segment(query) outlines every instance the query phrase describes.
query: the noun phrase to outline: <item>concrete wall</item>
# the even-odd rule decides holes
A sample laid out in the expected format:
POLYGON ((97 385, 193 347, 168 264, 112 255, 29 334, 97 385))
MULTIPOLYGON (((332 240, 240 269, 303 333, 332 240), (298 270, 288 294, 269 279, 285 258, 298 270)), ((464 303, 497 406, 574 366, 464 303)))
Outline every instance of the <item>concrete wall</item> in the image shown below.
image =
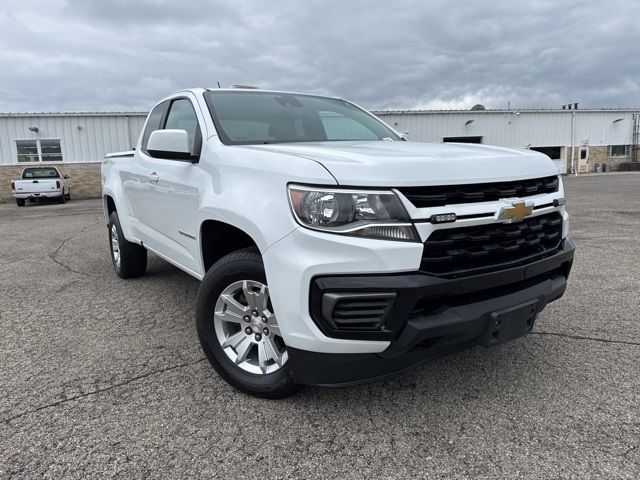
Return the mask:
MULTIPOLYGON (((42 165, 57 167, 64 175, 68 175, 71 177, 67 180, 70 186, 72 199, 89 198, 97 198, 101 196, 100 162, 95 162, 91 163, 80 163, 70 164, 48 163, 42 165)), ((8 165, 4 166, 0 165, 0 201, 4 202, 13 200, 10 184, 12 180, 19 178, 25 165, 8 165)))

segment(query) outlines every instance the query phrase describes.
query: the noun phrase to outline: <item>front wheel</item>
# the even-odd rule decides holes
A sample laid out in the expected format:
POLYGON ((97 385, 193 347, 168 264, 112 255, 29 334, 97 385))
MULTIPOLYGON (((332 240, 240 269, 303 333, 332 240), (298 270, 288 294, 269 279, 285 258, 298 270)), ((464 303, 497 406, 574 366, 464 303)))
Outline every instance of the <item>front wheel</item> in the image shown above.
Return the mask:
POLYGON ((294 383, 286 348, 270 298, 261 256, 254 248, 231 253, 220 260, 205 275, 198 293, 196 312, 196 324, 201 345, 210 362, 219 375, 231 385, 245 393, 259 397, 272 399, 287 397, 302 388, 294 383))

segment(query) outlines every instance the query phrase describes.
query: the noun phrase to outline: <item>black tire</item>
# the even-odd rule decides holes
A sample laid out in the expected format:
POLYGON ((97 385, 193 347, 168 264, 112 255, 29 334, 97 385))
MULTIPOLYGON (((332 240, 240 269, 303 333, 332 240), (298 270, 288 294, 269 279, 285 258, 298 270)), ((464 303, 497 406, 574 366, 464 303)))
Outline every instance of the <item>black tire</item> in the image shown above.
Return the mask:
POLYGON ((19 207, 25 206, 26 200, 24 199, 16 199, 16 202, 19 207))
POLYGON ((71 200, 70 189, 68 189, 67 193, 66 198, 68 201, 71 200))
POLYGON ((66 197, 63 191, 61 196, 58 199, 58 203, 60 204, 64 204, 66 201, 66 197))
POLYGON ((284 398, 293 394, 303 387, 295 384, 293 379, 290 362, 285 363, 279 370, 269 374, 254 374, 241 369, 226 355, 216 336, 213 318, 213 314, 217 300, 225 288, 235 282, 243 280, 253 280, 267 285, 265 272, 261 256, 255 248, 237 251, 225 256, 209 269, 202 281, 197 295, 196 318, 196 324, 199 338, 203 349, 209 361, 218 374, 227 382, 237 389, 247 394, 261 398, 272 399, 284 398))
POLYGON ((112 262, 117 275, 124 279, 139 277, 145 273, 147 264, 147 250, 140 245, 127 241, 123 234, 117 213, 114 210, 109 217, 109 225, 108 229, 109 235, 109 242, 112 262), (120 262, 118 264, 115 258, 111 233, 115 226, 120 254, 120 262))

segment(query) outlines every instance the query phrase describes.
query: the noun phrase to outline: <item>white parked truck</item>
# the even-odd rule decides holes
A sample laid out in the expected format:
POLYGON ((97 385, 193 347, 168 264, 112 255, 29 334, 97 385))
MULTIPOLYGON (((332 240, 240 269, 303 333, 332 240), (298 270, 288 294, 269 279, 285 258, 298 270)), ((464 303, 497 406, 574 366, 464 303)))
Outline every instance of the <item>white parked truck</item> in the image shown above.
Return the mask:
POLYGON ((70 199, 70 189, 66 181, 69 177, 61 173, 56 167, 50 166, 37 166, 25 168, 22 172, 21 178, 12 181, 11 186, 12 192, 18 206, 24 206, 27 199, 33 200, 44 198, 52 198, 57 199, 59 203, 64 203, 70 199))
POLYGON ((574 245, 570 239, 562 181, 551 159, 537 152, 466 144, 413 143, 368 112, 343 99, 293 93, 244 89, 198 89, 176 92, 153 107, 134 151, 107 154, 102 166, 103 198, 113 265, 120 278, 132 278, 144 274, 149 250, 201 281, 197 299, 196 324, 201 346, 212 365, 227 382, 247 393, 268 398, 287 396, 303 385, 345 385, 385 378, 405 371, 419 363, 474 345, 492 346, 528 333, 545 305, 563 295, 573 259, 574 245))

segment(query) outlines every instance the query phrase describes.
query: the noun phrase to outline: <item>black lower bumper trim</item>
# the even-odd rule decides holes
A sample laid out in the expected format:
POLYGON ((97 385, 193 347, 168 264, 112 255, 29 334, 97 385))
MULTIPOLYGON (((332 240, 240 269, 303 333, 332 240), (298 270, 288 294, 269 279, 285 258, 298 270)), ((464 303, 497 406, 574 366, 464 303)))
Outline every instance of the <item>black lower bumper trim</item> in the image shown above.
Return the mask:
POLYGON ((386 350, 378 354, 339 354, 319 353, 288 348, 295 381, 302 384, 319 385, 344 385, 378 380, 399 374, 422 362, 443 356, 474 345, 492 346, 526 334, 533 328, 536 317, 545 306, 563 295, 573 259, 574 246, 568 238, 558 254, 535 263, 502 272, 455 279, 410 274, 349 277, 329 277, 316 279, 316 284, 327 290, 375 292, 378 288, 397 292, 398 300, 390 313, 385 325, 390 344, 386 350))
POLYGON ((291 348, 287 348, 295 382, 300 384, 330 387, 336 387, 360 384, 392 378, 406 372, 427 361, 446 356, 473 345, 469 343, 453 348, 449 346, 436 348, 429 351, 415 350, 404 355, 391 358, 385 358, 373 353, 357 354, 341 354, 313 352, 291 348))
POLYGON ((288 348, 295 381, 302 384, 328 386, 341 386, 368 382, 396 376, 426 361, 435 359, 475 345, 489 346, 501 343, 526 334, 533 328, 536 315, 550 302, 560 297, 566 288, 566 277, 560 276, 519 292, 499 298, 453 308, 438 314, 410 320, 396 341, 392 342, 386 350, 379 354, 342 354, 320 353, 288 348))
MULTIPOLYGON (((558 275, 552 278, 517 292, 483 301, 448 308, 444 311, 410 319, 396 340, 391 343, 381 356, 390 357, 401 355, 419 345, 426 347, 438 345, 454 345, 466 342, 482 344, 486 346, 502 342, 527 333, 532 329, 537 314, 550 302, 562 296, 566 288, 566 276, 558 275), (528 321, 527 325, 523 324, 519 334, 507 334, 491 322, 511 312, 514 308, 529 309, 531 312, 521 312, 518 317, 528 321), (490 340, 495 336, 495 341, 490 340)), ((512 326, 510 321, 507 328, 512 326)))

